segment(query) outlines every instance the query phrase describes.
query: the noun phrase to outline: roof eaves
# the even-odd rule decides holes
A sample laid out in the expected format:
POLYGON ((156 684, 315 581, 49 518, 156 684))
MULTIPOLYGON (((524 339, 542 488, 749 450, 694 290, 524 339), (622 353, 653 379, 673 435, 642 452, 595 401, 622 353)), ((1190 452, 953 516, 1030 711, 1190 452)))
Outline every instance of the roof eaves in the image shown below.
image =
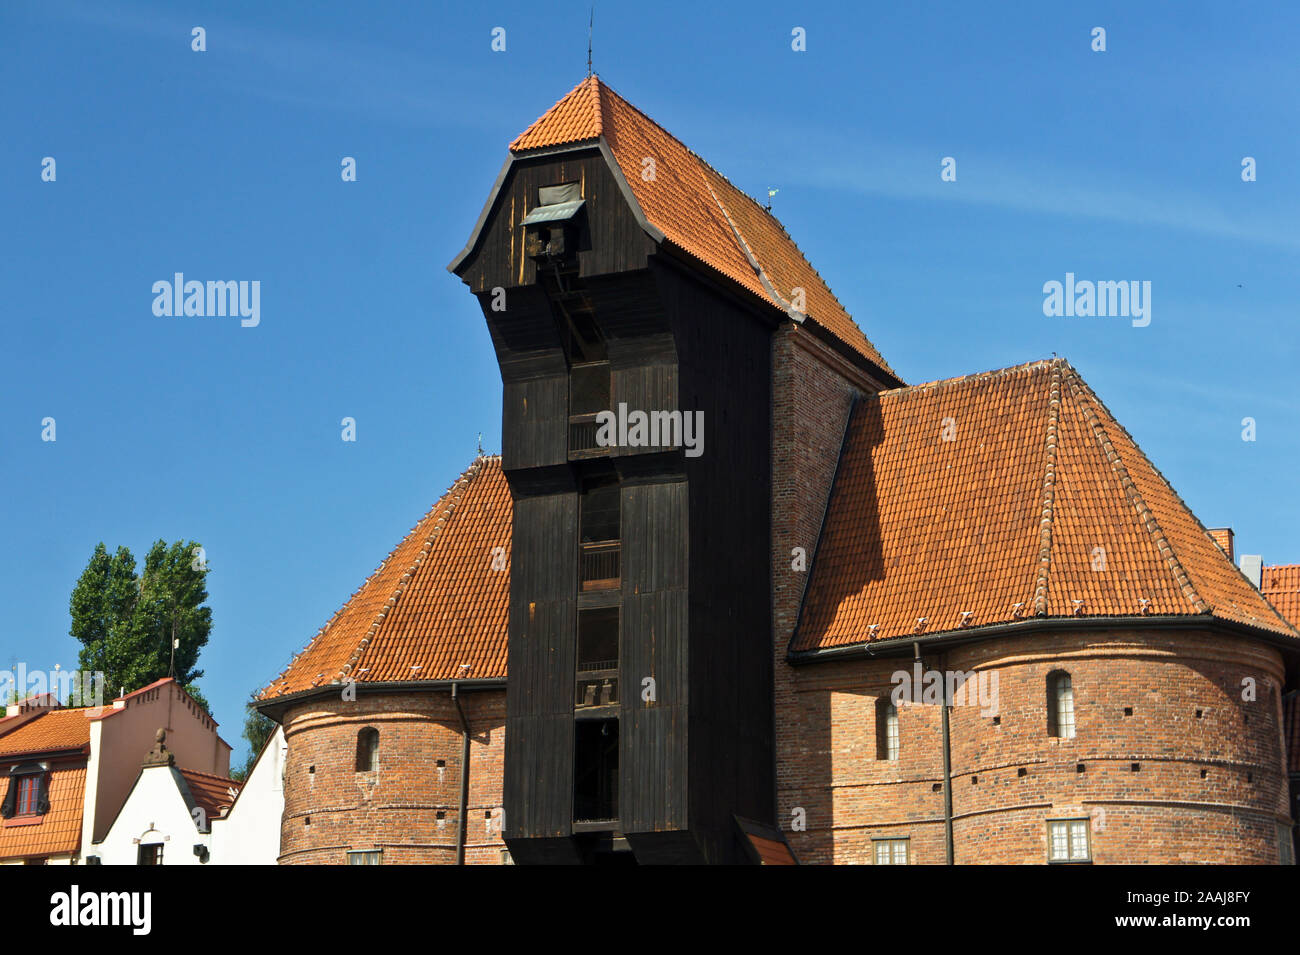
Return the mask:
POLYGON ((1165 629, 1169 628, 1210 627, 1230 631, 1242 636, 1259 639, 1292 653, 1300 654, 1300 643, 1291 635, 1280 633, 1274 629, 1207 614, 1140 615, 1053 616, 1000 621, 978 626, 932 632, 921 635, 904 634, 873 640, 864 640, 832 646, 788 651, 785 659, 792 665, 812 664, 861 657, 894 656, 916 647, 952 646, 1005 636, 1060 630, 1135 628, 1165 629))

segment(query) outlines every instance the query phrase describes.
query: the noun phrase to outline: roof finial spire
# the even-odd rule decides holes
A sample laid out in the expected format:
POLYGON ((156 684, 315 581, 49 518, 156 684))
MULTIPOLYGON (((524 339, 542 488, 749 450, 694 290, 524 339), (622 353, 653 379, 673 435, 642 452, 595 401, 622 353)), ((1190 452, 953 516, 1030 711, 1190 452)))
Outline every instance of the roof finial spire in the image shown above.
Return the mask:
POLYGON ((483 455, 482 434, 481 432, 478 433, 477 448, 477 456, 481 457, 483 455))
POLYGON ((767 195, 768 201, 764 208, 765 210, 770 212, 772 208, 772 200, 779 191, 779 189, 774 187, 769 187, 767 190, 767 195))
POLYGON ((592 75, 592 28, 594 21, 594 2, 590 8, 589 23, 588 50, 587 59, 587 76, 589 79, 592 75))

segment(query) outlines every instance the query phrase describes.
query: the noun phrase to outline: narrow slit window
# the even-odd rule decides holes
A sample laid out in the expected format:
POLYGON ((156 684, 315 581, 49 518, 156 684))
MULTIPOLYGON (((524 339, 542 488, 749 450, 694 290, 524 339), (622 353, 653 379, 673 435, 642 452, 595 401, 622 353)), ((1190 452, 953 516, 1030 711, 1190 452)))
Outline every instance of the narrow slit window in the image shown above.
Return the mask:
POLYGON ((1055 671, 1048 675, 1047 683, 1048 697, 1047 703, 1048 715, 1048 731, 1050 736, 1068 739, 1075 737, 1074 696, 1071 675, 1064 671, 1055 671))
POLYGON ((366 727, 359 732, 357 745, 356 772, 369 772, 378 770, 379 742, 379 731, 372 727, 366 727))

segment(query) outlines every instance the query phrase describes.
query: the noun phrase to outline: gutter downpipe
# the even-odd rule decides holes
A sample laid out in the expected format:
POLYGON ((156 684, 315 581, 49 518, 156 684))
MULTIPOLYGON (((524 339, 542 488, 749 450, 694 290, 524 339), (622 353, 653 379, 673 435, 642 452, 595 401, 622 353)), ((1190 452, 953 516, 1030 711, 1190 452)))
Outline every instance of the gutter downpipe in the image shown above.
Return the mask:
POLYGON ((456 865, 465 865, 465 846, 467 830, 466 808, 468 799, 470 741, 468 724, 459 699, 457 682, 453 681, 451 685, 451 697, 457 711, 462 731, 461 771, 456 841, 456 865))
MULTIPOLYGON (((941 706, 943 781, 946 865, 954 865, 953 807, 952 798, 951 749, 949 713, 949 704, 946 674, 947 652, 940 657, 941 667, 940 672, 945 675, 943 683, 943 698, 941 706)), ((920 641, 913 641, 914 660, 921 663, 920 641)), ((875 658, 875 646, 869 643, 864 646, 868 658, 875 658)))
POLYGON ((946 864, 950 866, 954 865, 953 807, 952 794, 951 753, 949 701, 947 697, 947 652, 942 657, 944 680, 944 698, 942 702, 942 734, 944 786, 946 864))

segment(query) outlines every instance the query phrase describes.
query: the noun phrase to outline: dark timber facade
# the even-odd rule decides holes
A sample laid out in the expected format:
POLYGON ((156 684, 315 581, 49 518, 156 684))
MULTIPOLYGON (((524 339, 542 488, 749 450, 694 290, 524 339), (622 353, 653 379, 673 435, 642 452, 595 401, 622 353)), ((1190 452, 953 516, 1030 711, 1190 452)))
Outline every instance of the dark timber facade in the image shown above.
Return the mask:
POLYGON ((769 561, 771 332, 776 320, 698 266, 658 245, 599 146, 588 145, 516 159, 507 167, 472 244, 454 268, 478 297, 494 343, 504 384, 503 465, 514 499, 504 797, 506 841, 516 861, 744 862, 735 816, 771 821, 775 814, 769 561), (689 457, 679 440, 654 447, 597 445, 594 413, 621 406, 647 412, 702 412, 704 453, 689 457), (576 195, 582 204, 572 216, 537 226, 522 221, 554 195, 576 195))

